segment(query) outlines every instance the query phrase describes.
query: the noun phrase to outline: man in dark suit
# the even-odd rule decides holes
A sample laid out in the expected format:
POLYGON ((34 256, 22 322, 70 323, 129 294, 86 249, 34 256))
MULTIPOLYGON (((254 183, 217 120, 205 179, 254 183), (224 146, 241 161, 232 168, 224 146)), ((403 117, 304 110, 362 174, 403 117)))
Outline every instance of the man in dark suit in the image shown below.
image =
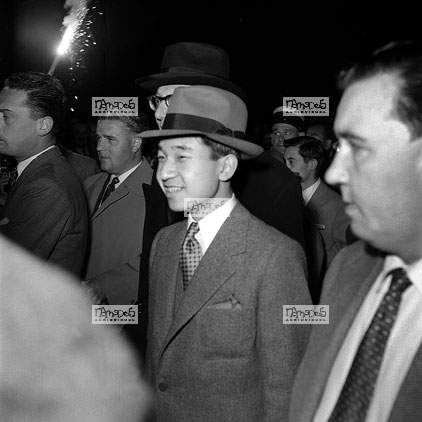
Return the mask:
POLYGON ((304 252, 298 243, 250 214, 236 199, 230 183, 240 157, 247 159, 260 155, 262 148, 243 139, 247 121, 247 110, 243 100, 228 91, 208 86, 178 87, 174 92, 162 129, 140 134, 145 141, 158 140, 158 180, 172 210, 189 214, 187 219, 163 229, 156 235, 151 252, 149 314, 146 372, 155 393, 156 421, 273 421, 286 419, 292 382, 306 342, 308 326, 283 324, 283 304, 310 304, 310 299, 306 284, 304 252), (192 230, 199 230, 195 236, 192 230))
POLYGON ((88 177, 101 172, 101 171, 96 161, 92 158, 75 152, 70 150, 59 144, 58 146, 62 154, 67 160, 75 172, 82 184, 88 177))
POLYGON ((420 42, 404 41, 387 44, 340 74, 340 87, 343 91, 334 125, 340 146, 335 158, 326 175, 328 183, 339 185, 353 231, 361 240, 343 249, 335 258, 324 281, 321 303, 329 305, 329 324, 314 326, 295 384, 290 415, 291 422, 325 421, 408 422, 420 421, 422 412, 422 297, 421 293, 422 271, 422 103, 420 92, 422 81, 422 47, 420 42))
POLYGON ((82 187, 75 173, 55 143, 57 133, 62 123, 65 112, 66 100, 64 90, 60 82, 53 76, 40 73, 29 72, 15 74, 6 79, 4 86, 0 93, 0 153, 14 157, 18 163, 15 181, 0 215, 0 232, 40 257, 50 262, 57 264, 79 276, 81 271, 86 248, 88 221, 87 207, 82 187))
POLYGON ((305 235, 307 240, 319 235, 311 232, 318 231, 322 240, 316 248, 314 242, 308 242, 305 249, 307 253, 309 268, 315 262, 319 262, 318 266, 313 267, 314 273, 309 272, 308 279, 312 297, 316 304, 319 300, 323 278, 334 257, 341 249, 347 245, 347 230, 350 224, 350 218, 344 213, 345 206, 340 195, 324 183, 319 176, 324 160, 324 149, 321 141, 308 136, 301 136, 285 140, 285 151, 286 165, 300 181, 302 189, 302 194, 305 207, 305 216, 308 221, 306 227, 308 231, 305 235))

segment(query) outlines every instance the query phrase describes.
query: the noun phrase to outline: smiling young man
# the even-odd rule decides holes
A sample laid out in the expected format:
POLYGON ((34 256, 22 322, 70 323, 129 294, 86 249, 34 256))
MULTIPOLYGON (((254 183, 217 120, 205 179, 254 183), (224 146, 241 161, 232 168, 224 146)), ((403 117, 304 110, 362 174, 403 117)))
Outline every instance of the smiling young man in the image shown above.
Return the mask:
POLYGON ((158 141, 158 163, 157 178, 173 211, 188 211, 188 218, 161 230, 155 238, 151 254, 148 340, 147 349, 147 374, 155 393, 157 421, 186 421, 190 420, 213 421, 272 421, 286 419, 291 386, 306 342, 308 327, 304 325, 283 325, 283 304, 310 304, 304 269, 305 263, 303 251, 299 244, 251 215, 237 200, 231 188, 231 179, 236 170, 239 158, 249 159, 261 153, 263 148, 243 139, 247 121, 247 108, 240 98, 225 90, 204 86, 176 88, 161 131, 150 131, 140 134, 147 142, 158 141), (188 202, 197 203, 197 209, 187 207, 188 202))
MULTIPOLYGON (((247 96, 244 90, 230 79, 230 60, 228 54, 218 46, 195 42, 180 42, 166 46, 162 59, 160 72, 135 79, 137 85, 143 89, 154 93, 147 97, 151 109, 158 127, 162 128, 173 93, 177 88, 182 87, 201 85, 214 87, 226 90, 239 97, 246 103, 247 96)), ((285 167, 283 159, 282 163, 272 156, 270 152, 265 151, 238 168, 236 176, 232 181, 233 188, 241 202, 252 214, 300 243, 304 245, 303 218, 304 211, 301 199, 300 184, 285 167)), ((276 121, 286 121, 280 113, 275 113, 276 121)), ((291 136, 297 136, 296 128, 291 125, 291 136)), ((299 118, 300 124, 303 125, 303 118, 299 118)), ((299 122, 294 119, 296 126, 299 122)))
POLYGON ((295 385, 290 417, 291 422, 319 421, 416 422, 421 418, 422 336, 422 103, 421 95, 422 75, 422 46, 419 42, 404 41, 387 45, 342 74, 340 81, 343 92, 335 120, 335 130, 341 146, 326 176, 328 183, 339 184, 353 232, 363 240, 342 250, 334 260, 325 280, 322 302, 330 305, 330 325, 314 327, 295 385))

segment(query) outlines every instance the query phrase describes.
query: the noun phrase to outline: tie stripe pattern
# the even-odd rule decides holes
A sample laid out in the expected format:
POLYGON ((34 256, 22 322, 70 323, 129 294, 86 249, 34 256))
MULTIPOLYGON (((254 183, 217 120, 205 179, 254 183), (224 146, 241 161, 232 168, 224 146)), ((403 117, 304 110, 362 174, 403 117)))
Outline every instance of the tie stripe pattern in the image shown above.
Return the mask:
POLYGON ((9 171, 9 178, 8 183, 6 187, 6 192, 9 193, 10 193, 17 179, 18 175, 17 167, 13 166, 9 171))
POLYGON ((120 182, 118 177, 114 177, 110 183, 107 187, 104 193, 101 203, 102 204, 115 189, 115 185, 120 182))
POLYGON ((184 290, 186 290, 193 275, 202 257, 202 252, 201 247, 195 236, 199 231, 199 226, 197 222, 192 222, 188 230, 184 240, 180 251, 179 260, 180 266, 182 271, 183 279, 183 286, 184 290))
POLYGON ((400 304, 402 293, 409 287, 411 283, 403 269, 399 268, 391 272, 392 276, 390 286, 374 316, 372 321, 362 340, 336 405, 328 422, 364 422, 367 414, 380 368, 383 355, 388 338, 395 321, 400 304))

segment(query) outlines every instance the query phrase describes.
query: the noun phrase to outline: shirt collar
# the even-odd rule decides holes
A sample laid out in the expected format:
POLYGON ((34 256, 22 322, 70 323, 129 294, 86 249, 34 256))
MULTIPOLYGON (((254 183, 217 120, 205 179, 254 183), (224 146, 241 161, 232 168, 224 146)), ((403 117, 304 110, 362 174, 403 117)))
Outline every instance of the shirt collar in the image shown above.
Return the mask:
POLYGON ((319 186, 321 182, 321 180, 319 177, 313 184, 304 190, 303 189, 302 194, 305 205, 307 205, 310 200, 315 192, 319 186))
POLYGON ((111 174, 109 179, 110 181, 113 180, 114 177, 118 177, 119 181, 120 182, 116 184, 115 188, 116 188, 131 174, 141 165, 143 160, 142 159, 139 163, 119 176, 115 175, 116 174, 111 174))
MULTIPOLYGON (((232 197, 221 206, 210 213, 200 220, 198 222, 199 227, 202 241, 201 246, 204 253, 213 240, 219 230, 223 224, 230 215, 237 203, 237 199, 233 193, 232 197)), ((189 227, 192 222, 196 221, 189 213, 188 218, 187 227, 189 227)))
POLYGON ((401 267, 406 271, 408 277, 411 281, 417 288, 422 295, 422 259, 415 262, 408 266, 402 259, 395 255, 388 255, 385 259, 383 268, 382 273, 384 279, 391 270, 401 267))
POLYGON ((18 177, 19 177, 28 165, 35 159, 40 155, 51 149, 55 147, 55 145, 51 145, 42 151, 18 163, 17 166, 18 177))

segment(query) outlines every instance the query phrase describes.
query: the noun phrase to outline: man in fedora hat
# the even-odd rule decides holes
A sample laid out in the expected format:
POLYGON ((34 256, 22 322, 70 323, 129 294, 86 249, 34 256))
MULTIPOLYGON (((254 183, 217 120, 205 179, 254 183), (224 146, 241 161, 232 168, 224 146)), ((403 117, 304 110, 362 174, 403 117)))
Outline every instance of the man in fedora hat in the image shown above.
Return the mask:
POLYGON ((141 132, 142 139, 158 141, 158 163, 157 178, 172 210, 186 213, 187 219, 162 229, 153 240, 150 265, 149 320, 146 365, 146 373, 155 394, 156 421, 273 421, 286 419, 292 383, 307 340, 308 326, 283 324, 283 304, 311 304, 306 284, 304 252, 298 243, 250 214, 233 195, 231 182, 240 158, 251 159, 262 153, 262 147, 243 139, 247 122, 246 104, 235 94, 219 88, 199 85, 178 88, 174 91, 162 130, 141 132))
MULTIPOLYGON (((213 45, 195 42, 181 42, 167 46, 165 50, 162 61, 160 73, 150 75, 138 78, 136 82, 139 87, 155 93, 147 97, 158 127, 162 128, 172 95, 176 88, 185 86, 202 85, 220 88, 239 96, 246 104, 246 95, 243 89, 230 80, 230 62, 227 53, 222 49, 213 45)), ((300 185, 294 176, 267 153, 241 165, 233 182, 234 189, 243 205, 254 215, 296 240, 303 245, 304 241, 303 224, 303 208, 300 185)))
POLYGON ((233 83, 230 79, 230 61, 226 52, 222 49, 214 45, 196 42, 180 42, 166 46, 163 56, 160 71, 159 73, 137 78, 136 83, 139 87, 153 93, 148 98, 149 105, 152 110, 158 127, 161 128, 168 108, 170 98, 177 87, 193 85, 206 85, 221 88, 233 93, 241 98, 246 102, 246 94, 242 88, 233 83))

